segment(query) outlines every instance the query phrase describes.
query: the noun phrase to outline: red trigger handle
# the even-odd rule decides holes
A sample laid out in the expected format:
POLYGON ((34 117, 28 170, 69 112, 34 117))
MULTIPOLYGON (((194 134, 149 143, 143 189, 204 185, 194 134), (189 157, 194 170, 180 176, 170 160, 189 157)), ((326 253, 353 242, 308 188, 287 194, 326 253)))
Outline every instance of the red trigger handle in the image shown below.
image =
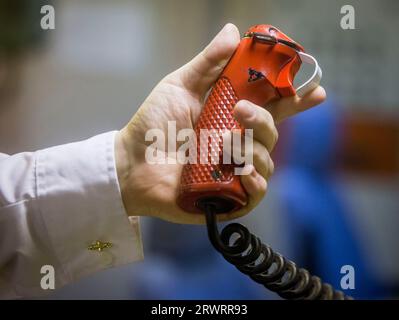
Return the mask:
POLYGON ((243 129, 233 116, 233 108, 239 100, 246 99, 258 105, 264 106, 282 97, 296 95, 293 80, 301 65, 301 59, 298 53, 305 51, 302 47, 276 28, 270 25, 257 25, 250 28, 244 36, 235 52, 211 90, 195 128, 197 140, 197 162, 184 165, 182 173, 178 204, 185 211, 196 213, 203 213, 205 206, 211 203, 216 213, 230 213, 240 209, 248 203, 248 197, 240 182, 240 176, 234 174, 235 164, 223 164, 223 145, 221 140, 215 145, 208 144, 208 163, 201 163, 200 154, 200 129, 214 129, 222 131, 236 129, 243 129), (220 158, 218 163, 211 163, 211 155, 220 158))

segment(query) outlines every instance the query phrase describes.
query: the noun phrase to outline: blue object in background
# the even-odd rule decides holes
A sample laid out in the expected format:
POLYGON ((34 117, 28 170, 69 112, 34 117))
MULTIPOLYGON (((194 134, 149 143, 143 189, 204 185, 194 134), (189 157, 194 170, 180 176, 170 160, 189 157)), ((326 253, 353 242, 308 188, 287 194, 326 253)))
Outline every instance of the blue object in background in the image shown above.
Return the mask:
POLYGON ((345 275, 340 273, 342 265, 353 265, 355 272, 355 289, 344 291, 349 295, 358 298, 381 298, 383 291, 367 264, 367 252, 363 252, 357 242, 356 231, 356 226, 350 218, 349 209, 342 200, 338 184, 335 183, 333 166, 336 162, 336 147, 340 137, 338 116, 335 105, 330 102, 325 102, 320 106, 300 114, 289 120, 288 125, 288 134, 283 161, 286 165, 278 168, 273 184, 277 188, 280 195, 283 211, 284 228, 283 232, 289 239, 289 245, 297 264, 309 268, 312 272, 339 289, 341 278, 345 275))
MULTIPOLYGON (((280 237, 288 238, 290 257, 299 265, 305 267, 339 290, 342 276, 340 272, 342 265, 352 265, 355 270, 355 290, 346 290, 347 294, 357 298, 384 298, 390 293, 379 285, 367 263, 367 252, 363 252, 357 242, 355 223, 350 220, 349 208, 343 203, 338 185, 334 182, 334 166, 337 147, 340 137, 338 117, 335 106, 331 103, 325 103, 320 106, 298 115, 288 121, 288 138, 285 145, 284 165, 278 167, 272 185, 280 197, 282 209, 283 226, 280 237)), ((242 274, 219 255, 210 244, 204 226, 189 226, 172 224, 152 218, 148 234, 152 234, 146 253, 145 262, 136 268, 134 283, 134 297, 141 299, 268 299, 275 298, 277 296, 242 274)))

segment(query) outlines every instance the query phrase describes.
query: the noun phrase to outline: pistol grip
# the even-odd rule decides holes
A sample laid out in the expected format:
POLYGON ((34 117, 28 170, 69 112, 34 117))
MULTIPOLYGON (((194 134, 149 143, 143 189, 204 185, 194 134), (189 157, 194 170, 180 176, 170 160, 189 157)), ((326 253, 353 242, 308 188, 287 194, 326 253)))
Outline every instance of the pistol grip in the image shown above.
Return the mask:
POLYGON ((209 95, 195 128, 197 143, 197 163, 184 165, 182 174, 180 192, 178 199, 178 205, 188 212, 204 212, 200 209, 204 202, 211 202, 217 209, 218 213, 226 213, 235 211, 246 205, 248 200, 247 195, 240 182, 240 176, 234 174, 235 164, 222 164, 223 153, 223 147, 221 139, 217 144, 207 143, 209 159, 212 156, 219 158, 218 163, 201 164, 200 158, 201 146, 200 139, 201 129, 215 129, 219 131, 237 129, 243 129, 233 116, 233 109, 238 100, 233 88, 228 78, 222 76, 216 82, 209 95))
POLYGON ((212 204, 214 213, 228 213, 238 210, 247 204, 248 197, 240 182, 240 176, 235 175, 236 164, 223 164, 223 142, 220 138, 218 143, 205 144, 204 148, 208 148, 209 159, 216 158, 216 163, 201 163, 201 129, 214 129, 220 132, 226 130, 243 129, 233 116, 233 109, 238 100, 246 99, 260 106, 264 106, 283 96, 295 95, 295 89, 292 84, 294 77, 301 65, 301 60, 298 52, 303 51, 301 46, 271 25, 257 25, 250 28, 241 41, 239 46, 210 92, 195 128, 197 147, 197 162, 184 165, 182 174, 180 192, 176 203, 186 212, 203 213, 205 204, 212 204))

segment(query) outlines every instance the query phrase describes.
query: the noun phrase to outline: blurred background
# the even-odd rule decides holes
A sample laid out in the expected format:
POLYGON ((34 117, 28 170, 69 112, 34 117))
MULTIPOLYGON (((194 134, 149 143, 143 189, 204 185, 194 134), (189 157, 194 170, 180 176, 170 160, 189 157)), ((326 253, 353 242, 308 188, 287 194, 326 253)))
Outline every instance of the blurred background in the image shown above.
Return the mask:
MULTIPOLYGON (((287 121, 280 128, 280 141, 274 154, 277 171, 269 184, 268 194, 259 207, 241 221, 272 247, 339 288, 343 264, 355 267, 355 289, 346 292, 356 298, 399 298, 399 188, 399 102, 397 84, 399 45, 399 2, 394 0, 330 1, 309 0, 295 1, 283 0, 219 1, 151 0, 78 1, 0 0, 0 151, 11 154, 84 139, 99 133, 121 128, 137 109, 155 84, 165 75, 188 61, 206 45, 225 23, 231 22, 237 25, 242 33, 253 24, 266 23, 275 25, 299 42, 318 59, 323 71, 323 83, 329 97, 323 105, 287 121), (40 30, 40 7, 51 3, 55 8, 55 30, 40 30), (342 30, 340 9, 346 3, 355 7, 355 30, 342 30)), ((144 217, 142 221, 145 261, 102 272, 54 292, 48 297, 59 299, 75 298, 124 299, 194 299, 276 299, 275 295, 249 280, 226 262, 210 247, 204 227, 176 225, 144 217)))

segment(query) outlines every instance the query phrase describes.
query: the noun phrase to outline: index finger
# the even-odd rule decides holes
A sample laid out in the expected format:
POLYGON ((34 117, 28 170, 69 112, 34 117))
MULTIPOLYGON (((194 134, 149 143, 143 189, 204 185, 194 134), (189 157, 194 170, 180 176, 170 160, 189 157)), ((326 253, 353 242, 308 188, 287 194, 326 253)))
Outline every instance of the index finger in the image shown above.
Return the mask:
POLYGON ((291 97, 286 97, 274 102, 266 108, 272 115, 276 123, 278 123, 291 116, 315 106, 323 102, 326 98, 326 93, 323 87, 319 86, 304 96, 300 97, 296 95, 291 97))

